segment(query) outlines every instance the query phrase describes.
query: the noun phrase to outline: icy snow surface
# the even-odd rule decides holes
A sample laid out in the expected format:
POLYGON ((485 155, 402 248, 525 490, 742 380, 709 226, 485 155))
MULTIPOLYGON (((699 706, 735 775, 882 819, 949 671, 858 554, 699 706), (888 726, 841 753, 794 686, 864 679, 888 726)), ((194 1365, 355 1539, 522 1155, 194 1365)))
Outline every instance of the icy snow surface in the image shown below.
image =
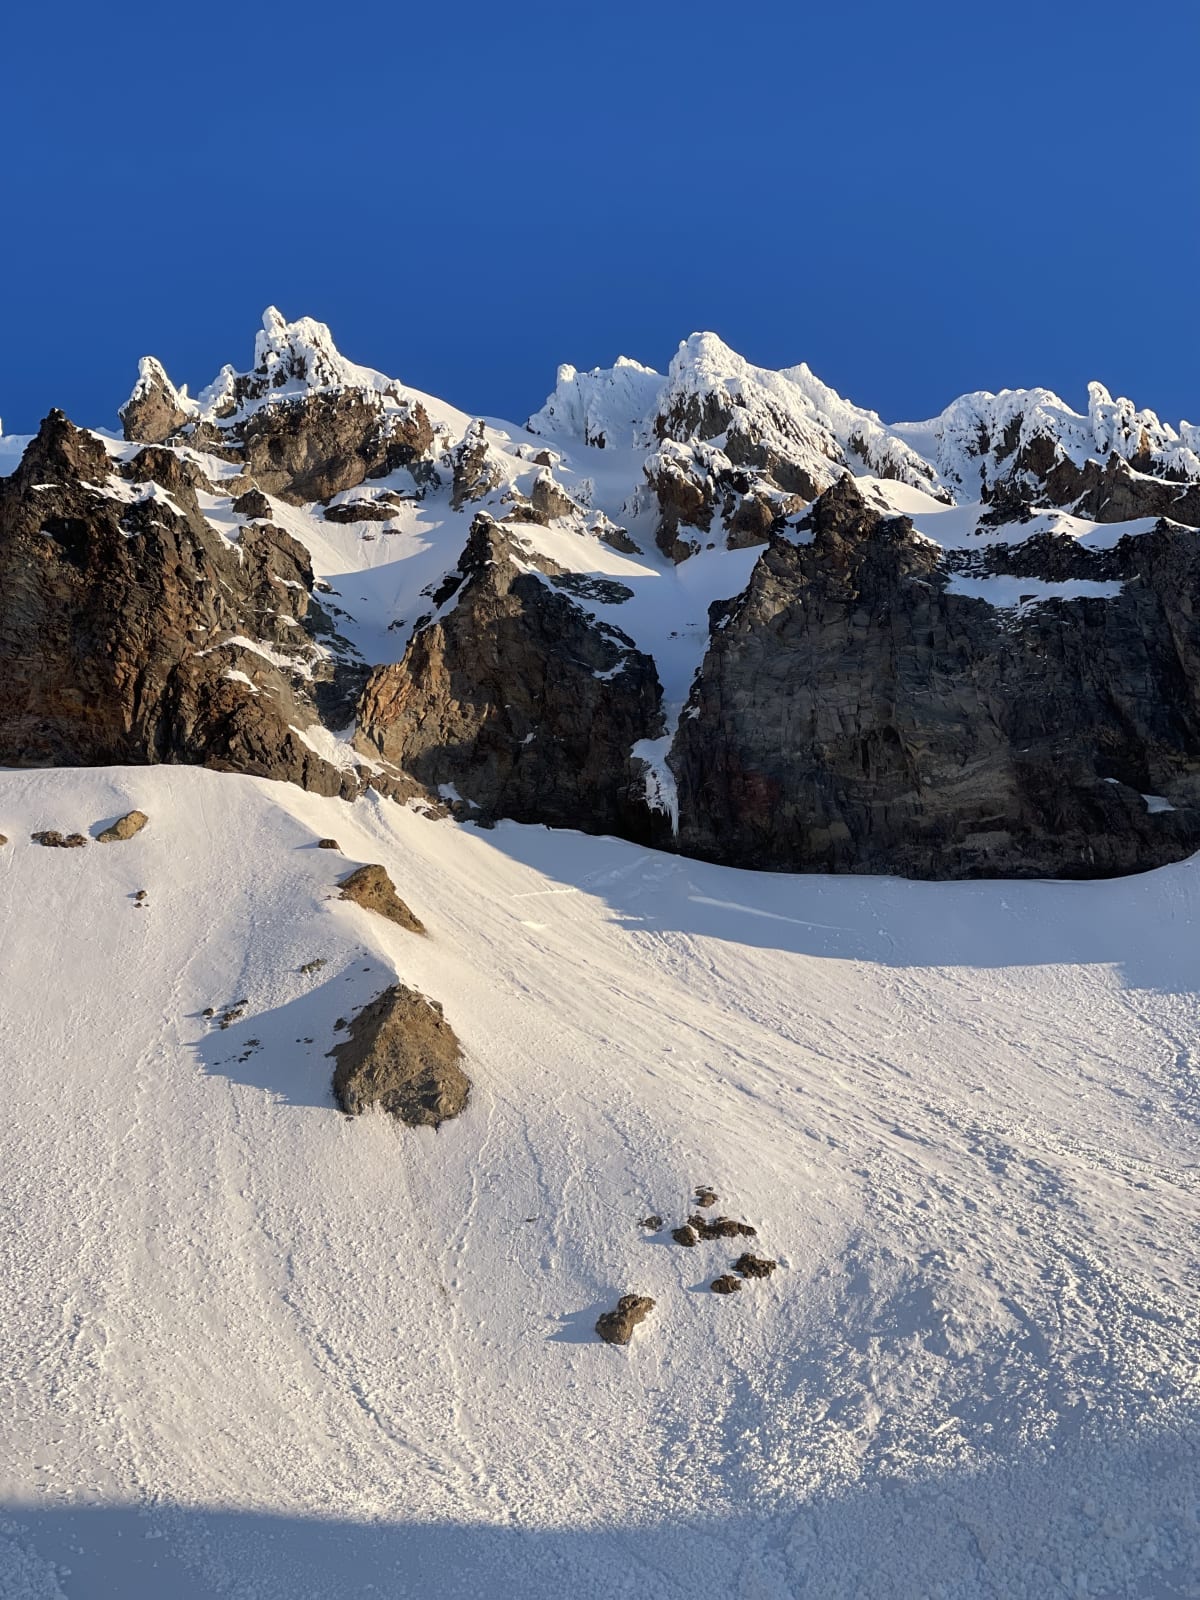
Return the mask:
POLYGON ((7 1600, 323 1600, 444 1597, 1002 1597, 1187 1595, 1200 1568, 1196 1274, 1200 861, 1102 884, 945 884, 751 874, 654 854, 622 842, 506 825, 483 832, 370 798, 349 805, 257 779, 162 768, 0 773, 0 1047, 6 1090, 1 1132, 0 1593, 7 1600), (467 1113, 435 1133, 336 1113, 329 1092, 334 1025, 397 976, 444 1003, 475 1083, 467 1113), (683 1220, 697 1183, 710 1183, 781 1269, 726 1300, 706 1288, 738 1251, 719 1242, 681 1250, 638 1219, 683 1220), (336 897, 335 880, 358 862, 383 862, 431 937, 419 939, 336 897), (95 832, 135 805, 151 823, 129 843, 58 852, 28 842, 38 827, 95 832), (595 1316, 629 1290, 658 1301, 627 1351, 594 1338, 595 1316), (246 1016, 222 1031, 200 1014, 245 999, 246 1016))

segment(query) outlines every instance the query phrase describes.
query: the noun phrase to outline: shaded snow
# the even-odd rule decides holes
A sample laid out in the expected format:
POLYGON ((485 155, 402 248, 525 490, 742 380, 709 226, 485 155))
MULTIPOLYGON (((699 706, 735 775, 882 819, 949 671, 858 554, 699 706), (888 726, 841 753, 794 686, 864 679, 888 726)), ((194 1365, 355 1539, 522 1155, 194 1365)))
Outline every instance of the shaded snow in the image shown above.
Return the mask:
POLYGON ((955 572, 946 584, 948 592, 983 600, 996 608, 1007 608, 1040 603, 1051 600, 1111 599, 1121 595, 1123 583, 1115 581, 1073 580, 1058 582, 1007 575, 994 575, 983 577, 971 577, 955 572))

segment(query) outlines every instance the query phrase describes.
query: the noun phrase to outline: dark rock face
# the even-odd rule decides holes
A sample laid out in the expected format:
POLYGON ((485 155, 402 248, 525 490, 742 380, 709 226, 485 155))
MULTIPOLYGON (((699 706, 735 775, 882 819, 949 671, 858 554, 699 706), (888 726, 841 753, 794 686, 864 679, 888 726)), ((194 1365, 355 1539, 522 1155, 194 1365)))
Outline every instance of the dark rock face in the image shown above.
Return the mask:
POLYGON ((619 1299, 617 1307, 612 1311, 602 1314, 596 1324, 596 1332, 602 1340, 611 1344, 626 1345, 631 1341, 634 1329, 644 1320, 655 1306, 655 1301, 647 1296, 625 1295, 619 1299))
POLYGON ((461 1048, 439 1005, 414 990, 398 983, 364 1007, 350 1023, 350 1037, 331 1052, 336 1064, 333 1081, 334 1096, 342 1110, 355 1116, 375 1105, 411 1126, 437 1126, 461 1113, 467 1103, 470 1084, 460 1065, 461 1048))
POLYGON ((244 529, 239 555, 201 516, 187 463, 166 450, 143 451, 126 470, 133 482, 111 476, 103 444, 52 411, 14 474, 0 482, 0 761, 21 766, 188 762, 295 781, 327 795, 354 791, 357 783, 314 754, 295 732, 315 722, 307 685, 327 669, 304 632, 312 574, 306 550, 285 532, 263 523, 244 529), (170 479, 169 492, 155 492, 160 476, 170 479), (156 477, 136 478, 141 467, 156 469, 156 477))
MULTIPOLYGON (((1139 870, 1181 858, 1200 844, 1200 533, 1169 527, 1121 540, 1112 552, 1063 551, 1073 576, 1125 582, 1118 598, 1053 599, 1012 612, 949 590, 941 550, 915 534, 906 519, 880 517, 846 478, 819 499, 798 539, 778 536, 758 560, 746 591, 721 611, 669 760, 678 780, 680 850, 733 864, 784 870, 887 872, 919 877, 1101 875, 1139 870), (1176 810, 1150 809, 1143 795, 1166 797, 1176 810)), ((1023 546, 990 557, 1020 567, 1023 546)), ((1048 555, 1044 545, 1026 553, 1039 567, 1048 555)))
POLYGON ((388 411, 374 393, 350 389, 317 392, 265 404, 228 428, 228 442, 234 441, 259 488, 297 505, 322 500, 403 467, 412 468, 424 458, 433 442, 433 430, 424 408, 414 403, 404 414, 388 411))
POLYGON ((477 517, 458 569, 463 576, 451 609, 416 632, 402 662, 375 669, 360 700, 359 747, 435 791, 445 784, 484 815, 644 837, 655 825, 646 809, 641 764, 630 752, 634 743, 662 732, 661 691, 653 662, 616 629, 593 620, 581 607, 515 558, 518 549, 506 529, 484 514, 477 517))
POLYGON ((340 881, 341 899, 351 901, 394 922, 408 931, 420 934, 425 932, 424 926, 398 895, 386 870, 380 865, 371 864, 358 868, 340 881))
POLYGON ((266 520, 273 520, 273 513, 267 496, 257 489, 250 489, 232 501, 232 509, 238 515, 249 519, 266 520))

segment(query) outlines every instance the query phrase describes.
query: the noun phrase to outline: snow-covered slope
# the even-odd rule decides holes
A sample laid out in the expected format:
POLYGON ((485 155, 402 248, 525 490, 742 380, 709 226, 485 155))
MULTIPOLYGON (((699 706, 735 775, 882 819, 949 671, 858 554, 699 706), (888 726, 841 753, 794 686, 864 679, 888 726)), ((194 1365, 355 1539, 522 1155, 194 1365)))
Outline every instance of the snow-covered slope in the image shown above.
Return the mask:
POLYGON ((0 775, 0 1056, 5 1062, 0 1348, 0 1594, 8 1600, 487 1596, 851 1596, 1184 1595, 1200 1569, 1196 1237, 1200 876, 1194 863, 1108 884, 925 884, 732 873, 602 839, 503 825, 484 833, 370 797, 348 804, 259 780, 166 767, 0 775), (442 1002, 465 1047, 474 1094, 465 1115, 434 1133, 336 1113, 328 1093, 334 1024, 397 975, 442 1002), (737 1252, 719 1241, 686 1250, 638 1225, 651 1212, 681 1222, 696 1184, 711 1183, 781 1270, 725 1300, 706 1288, 737 1252), (331 897, 336 877, 358 861, 384 863, 431 936, 421 940, 331 897), (152 820, 130 843, 57 852, 28 842, 36 828, 90 831, 137 804, 152 820), (595 1316, 628 1290, 658 1301, 626 1352, 594 1339, 595 1316), (222 1031, 202 1014, 241 999, 247 1015, 222 1031))

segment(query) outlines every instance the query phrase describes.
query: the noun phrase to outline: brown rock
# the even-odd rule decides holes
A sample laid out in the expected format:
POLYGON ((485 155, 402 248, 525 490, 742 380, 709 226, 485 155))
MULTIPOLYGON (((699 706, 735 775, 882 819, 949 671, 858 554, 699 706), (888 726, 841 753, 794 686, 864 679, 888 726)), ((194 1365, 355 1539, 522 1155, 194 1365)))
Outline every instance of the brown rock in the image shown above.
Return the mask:
POLYGON ((357 742, 364 753, 408 775, 432 793, 449 784, 484 815, 646 838, 660 825, 646 808, 643 764, 631 754, 634 743, 662 732, 661 690, 654 664, 618 628, 597 621, 568 595, 551 587, 529 568, 510 532, 485 514, 479 514, 459 564, 460 582, 452 607, 415 633, 401 662, 375 668, 360 699, 357 742))
POLYGON ((323 838, 317 841, 317 848, 324 850, 331 850, 340 851, 340 846, 337 840, 332 838, 323 838))
POLYGON ((613 1344, 625 1345, 630 1342, 635 1327, 645 1319, 656 1303, 652 1298, 629 1294, 621 1297, 615 1310, 602 1314, 596 1324, 596 1332, 603 1341, 613 1344))
POLYGON ((146 814, 136 809, 121 817, 97 836, 97 842, 121 842, 129 840, 143 829, 149 820, 146 814))
POLYGON ((360 867, 340 881, 341 899, 349 900, 394 922, 411 932, 423 934, 426 929, 399 897, 387 872, 381 865, 371 864, 360 867))
POLYGON ((159 443, 188 422, 190 413, 182 407, 180 393, 171 382, 161 364, 151 356, 141 360, 139 379, 129 400, 119 411, 126 440, 159 443))
POLYGON ((408 987, 397 983, 367 1005, 350 1022, 350 1038, 330 1052, 336 1063, 333 1081, 334 1096, 342 1110, 354 1116, 375 1105, 411 1126, 435 1126, 457 1115, 466 1107, 470 1084, 460 1065, 461 1051, 456 1036, 443 1015, 441 1006, 408 987))
POLYGON ((694 1247, 698 1242, 698 1235, 694 1227, 683 1225, 672 1230, 672 1238, 676 1243, 686 1247, 694 1247))
POLYGON ((695 1202, 699 1207, 708 1208, 716 1204, 719 1196, 710 1188, 702 1185, 695 1188, 695 1202))
POLYGON ((715 1293, 725 1295, 741 1291, 744 1287, 742 1279, 726 1273, 712 1281, 709 1288, 715 1293))
POLYGON ((31 833, 31 839, 40 845, 53 848, 76 848, 84 846, 87 842, 85 836, 79 833, 72 833, 65 836, 57 830, 45 830, 31 833))
POLYGON ((749 1253, 744 1253, 734 1264, 735 1270, 745 1278, 767 1278, 777 1269, 778 1263, 773 1259, 761 1258, 749 1253))
POLYGON ((273 520, 273 511, 267 496, 257 489, 251 489, 234 499, 232 503, 232 510, 239 516, 254 520, 273 520))
POLYGON ((749 1224, 725 1217, 709 1220, 698 1214, 693 1214, 687 1221, 701 1239, 708 1240, 719 1238, 742 1237, 757 1237, 757 1230, 749 1224))
POLYGON ((171 760, 291 780, 325 794, 355 794, 359 782, 316 755, 296 732, 318 721, 315 697, 337 674, 307 638, 312 568, 304 546, 268 522, 248 525, 236 550, 202 515, 187 460, 157 446, 140 452, 130 470, 170 482, 169 497, 135 500, 107 490, 112 474, 102 443, 53 411, 12 476, 0 480, 0 765, 127 765, 171 760), (269 656, 226 642, 238 636, 265 643, 269 656), (226 676, 232 669, 250 679, 249 686, 226 676))

